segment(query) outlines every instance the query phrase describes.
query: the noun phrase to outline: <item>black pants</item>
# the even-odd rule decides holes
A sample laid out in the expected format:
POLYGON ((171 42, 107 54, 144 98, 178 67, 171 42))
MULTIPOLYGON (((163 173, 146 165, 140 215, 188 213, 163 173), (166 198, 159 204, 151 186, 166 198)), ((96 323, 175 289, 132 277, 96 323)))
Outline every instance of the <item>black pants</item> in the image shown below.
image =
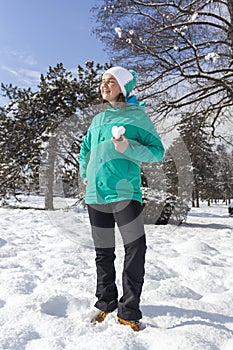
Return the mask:
POLYGON ((142 316, 139 306, 141 293, 144 280, 146 244, 141 202, 136 201, 123 201, 104 205, 93 204, 88 206, 88 211, 92 229, 92 234, 95 246, 96 256, 97 281, 96 296, 98 299, 95 305, 100 310, 110 312, 118 308, 118 316, 126 320, 133 320, 140 319, 142 316), (115 268, 114 264, 115 256, 115 238, 114 231, 115 223, 117 223, 123 241, 125 252, 124 265, 122 279, 123 295, 118 302, 118 293, 115 281, 115 268))

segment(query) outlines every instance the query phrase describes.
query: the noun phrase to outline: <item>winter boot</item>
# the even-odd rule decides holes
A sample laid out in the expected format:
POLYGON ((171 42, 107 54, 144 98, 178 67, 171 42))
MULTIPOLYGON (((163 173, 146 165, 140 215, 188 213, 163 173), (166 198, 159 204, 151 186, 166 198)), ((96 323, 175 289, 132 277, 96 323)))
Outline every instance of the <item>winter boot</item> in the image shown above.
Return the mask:
POLYGON ((96 324, 96 322, 100 323, 104 321, 106 317, 110 312, 105 312, 100 310, 98 314, 96 314, 98 315, 94 317, 91 322, 94 324, 96 324))
POLYGON ((121 324, 130 326, 134 331, 138 332, 140 330, 140 326, 141 324, 139 320, 125 320, 121 318, 118 317, 119 324, 120 322, 121 324))

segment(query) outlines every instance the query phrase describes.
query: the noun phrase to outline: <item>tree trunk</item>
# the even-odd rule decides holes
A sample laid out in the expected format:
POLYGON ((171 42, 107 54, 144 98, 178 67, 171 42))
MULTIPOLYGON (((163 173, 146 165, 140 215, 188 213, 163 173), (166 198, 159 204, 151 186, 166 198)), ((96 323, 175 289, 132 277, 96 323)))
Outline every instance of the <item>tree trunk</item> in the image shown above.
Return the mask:
POLYGON ((192 196, 192 207, 195 207, 195 194, 193 189, 192 196))
POLYGON ((227 5, 228 3, 228 8, 230 16, 231 22, 231 26, 228 32, 228 37, 230 38, 232 45, 233 48, 233 0, 228 0, 227 5))
POLYGON ((53 204, 53 191, 54 177, 54 173, 56 154, 56 139, 53 135, 49 140, 48 153, 48 157, 45 174, 46 174, 45 194, 45 209, 49 210, 53 210, 54 209, 53 204))
POLYGON ((199 191, 198 186, 199 185, 195 184, 194 192, 195 191, 196 206, 198 209, 200 207, 199 202, 199 191))

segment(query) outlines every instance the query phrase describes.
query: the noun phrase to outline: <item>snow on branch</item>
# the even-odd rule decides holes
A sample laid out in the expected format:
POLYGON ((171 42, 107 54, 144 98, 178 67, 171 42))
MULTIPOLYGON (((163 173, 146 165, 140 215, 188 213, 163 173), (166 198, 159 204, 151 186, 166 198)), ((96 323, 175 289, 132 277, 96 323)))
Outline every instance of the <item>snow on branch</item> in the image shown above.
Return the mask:
POLYGON ((214 52, 212 52, 208 53, 205 57, 205 60, 208 61, 212 61, 214 64, 216 61, 219 57, 219 56, 218 54, 214 52))
POLYGON ((122 38, 122 28, 120 27, 115 27, 115 31, 118 35, 119 38, 122 38))

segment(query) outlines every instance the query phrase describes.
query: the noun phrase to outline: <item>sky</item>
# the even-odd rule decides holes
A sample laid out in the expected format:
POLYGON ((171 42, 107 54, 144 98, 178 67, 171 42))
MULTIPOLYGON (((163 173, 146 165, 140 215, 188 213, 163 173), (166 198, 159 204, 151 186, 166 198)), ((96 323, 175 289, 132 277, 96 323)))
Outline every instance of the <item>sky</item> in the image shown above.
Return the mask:
POLYGON ((95 23, 94 14, 89 11, 96 4, 100 4, 104 1, 98 0, 11 0, 0 0, 0 81, 7 84, 11 83, 19 87, 36 87, 41 73, 46 74, 49 66, 54 66, 58 63, 62 62, 65 68, 70 71, 74 72, 79 64, 84 65, 86 61, 93 60, 100 63, 108 62, 107 54, 104 52, 103 45, 92 32, 95 23))

